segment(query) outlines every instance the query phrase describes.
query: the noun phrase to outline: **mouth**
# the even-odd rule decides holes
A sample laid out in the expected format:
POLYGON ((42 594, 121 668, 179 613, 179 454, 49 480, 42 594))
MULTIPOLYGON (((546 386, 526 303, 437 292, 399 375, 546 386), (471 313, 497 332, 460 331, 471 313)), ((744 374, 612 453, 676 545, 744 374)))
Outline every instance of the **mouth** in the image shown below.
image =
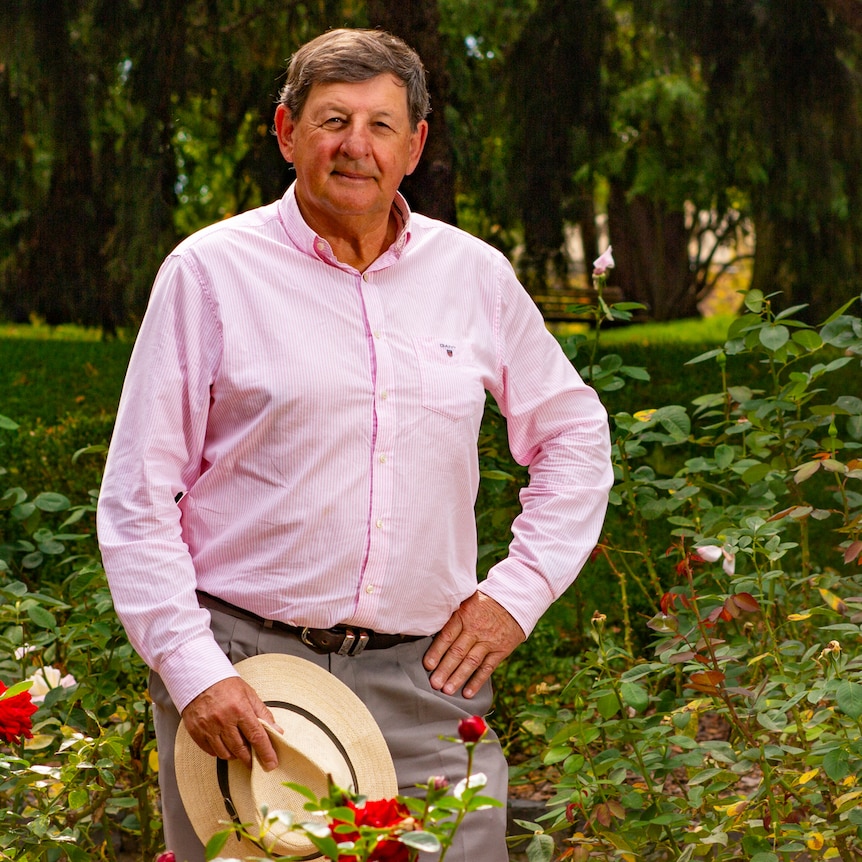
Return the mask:
POLYGON ((372 176, 360 173, 349 171, 334 170, 331 174, 345 180, 359 182, 375 180, 372 176))

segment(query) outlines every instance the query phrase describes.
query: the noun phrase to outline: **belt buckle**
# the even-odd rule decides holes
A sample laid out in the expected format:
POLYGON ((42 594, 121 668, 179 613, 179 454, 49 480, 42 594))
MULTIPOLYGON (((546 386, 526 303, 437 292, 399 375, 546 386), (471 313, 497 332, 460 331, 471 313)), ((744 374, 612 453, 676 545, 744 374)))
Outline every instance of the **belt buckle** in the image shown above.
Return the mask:
POLYGON ((336 654, 343 656, 355 657, 362 653, 369 641, 370 637, 368 633, 363 630, 359 630, 358 637, 355 630, 351 628, 346 628, 344 639, 336 654))

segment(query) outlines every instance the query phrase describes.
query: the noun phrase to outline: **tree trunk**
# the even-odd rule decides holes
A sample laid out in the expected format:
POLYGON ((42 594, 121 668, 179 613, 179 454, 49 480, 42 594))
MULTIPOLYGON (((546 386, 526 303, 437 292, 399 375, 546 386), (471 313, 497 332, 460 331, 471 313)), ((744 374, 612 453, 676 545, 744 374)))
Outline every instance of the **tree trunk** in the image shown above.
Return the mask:
POLYGON ((89 85, 86 67, 70 41, 69 26, 75 14, 74 3, 68 0, 38 1, 39 9, 34 9, 33 20, 36 32, 34 41, 50 98, 53 157, 49 192, 44 204, 35 215, 22 274, 22 289, 29 297, 29 306, 51 325, 68 321, 97 326, 103 323, 103 302, 107 281, 101 247, 106 218, 101 202, 103 197, 94 186, 94 170, 87 96, 89 85))
POLYGON ((628 200, 625 189, 617 183, 612 183, 608 205, 610 241, 613 246, 616 268, 612 271, 611 282, 620 287, 626 300, 640 302, 647 306, 646 314, 650 319, 660 321, 689 317, 697 315, 697 298, 694 274, 689 266, 688 251, 689 232, 686 227, 684 213, 667 211, 641 195, 628 200))
POLYGON ((429 216, 454 224, 456 220, 452 147, 445 115, 445 107, 448 101, 449 80, 439 30, 439 12, 437 3, 426 0, 367 0, 367 14, 370 27, 380 27, 401 38, 418 52, 427 70, 432 112, 429 117, 429 135, 423 156, 415 172, 404 180, 401 190, 412 208, 429 216))

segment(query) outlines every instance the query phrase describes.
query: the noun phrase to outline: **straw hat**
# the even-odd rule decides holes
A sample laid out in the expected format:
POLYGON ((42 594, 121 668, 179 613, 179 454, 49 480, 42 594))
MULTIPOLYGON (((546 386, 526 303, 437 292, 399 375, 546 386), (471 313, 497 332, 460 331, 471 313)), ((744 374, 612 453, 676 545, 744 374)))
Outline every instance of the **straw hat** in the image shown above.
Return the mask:
MULTIPOLYGON (((263 722, 278 755, 280 765, 272 772, 265 772, 255 756, 251 771, 238 760, 225 761, 206 754, 190 737, 182 722, 177 733, 175 750, 177 781, 185 809, 198 837, 205 845, 215 833, 224 830, 232 822, 250 824, 250 833, 257 835, 262 822, 261 807, 292 812, 296 823, 316 820, 303 806, 309 799, 283 786, 285 780, 308 787, 318 798, 327 794, 327 774, 341 789, 350 789, 371 799, 392 798, 398 790, 394 766, 382 733, 364 703, 346 686, 326 670, 305 659, 281 654, 266 654, 243 660, 235 665, 242 678, 252 686, 271 711, 283 734, 263 722)), ((263 848, 272 855, 301 857, 309 860, 322 858, 312 842, 304 835, 274 822, 263 840, 263 848)), ((240 840, 234 835, 227 841, 221 856, 260 858, 262 849, 247 839, 240 840)))

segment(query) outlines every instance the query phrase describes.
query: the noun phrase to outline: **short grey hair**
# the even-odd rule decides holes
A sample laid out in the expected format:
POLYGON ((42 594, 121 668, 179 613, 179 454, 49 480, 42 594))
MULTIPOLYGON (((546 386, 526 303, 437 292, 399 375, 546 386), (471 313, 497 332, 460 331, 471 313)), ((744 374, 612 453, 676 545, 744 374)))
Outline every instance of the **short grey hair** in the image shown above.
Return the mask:
POLYGON ((406 86, 408 109, 412 132, 431 110, 424 65, 418 54, 401 39, 383 30, 359 29, 335 29, 322 34, 304 45, 291 56, 287 71, 287 80, 280 92, 278 101, 288 109, 295 121, 299 119, 313 85, 321 83, 359 83, 389 72, 406 86))

